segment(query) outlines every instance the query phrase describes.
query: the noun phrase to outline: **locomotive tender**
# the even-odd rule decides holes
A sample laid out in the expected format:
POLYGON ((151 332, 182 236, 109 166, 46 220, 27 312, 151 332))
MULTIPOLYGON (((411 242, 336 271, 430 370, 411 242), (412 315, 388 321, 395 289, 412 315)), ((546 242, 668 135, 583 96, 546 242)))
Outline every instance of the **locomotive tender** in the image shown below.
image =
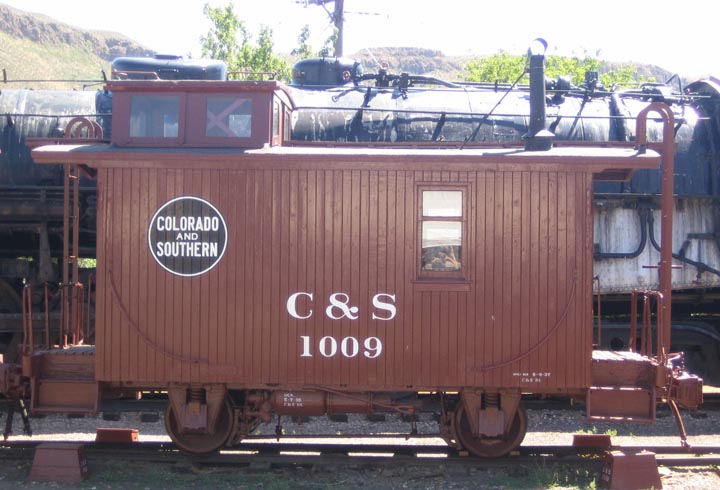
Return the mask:
POLYGON ((89 138, 35 148, 32 159, 39 164, 63 164, 66 178, 64 302, 62 331, 35 338, 29 299, 20 362, 0 364, 1 391, 12 400, 29 401, 32 411, 94 413, 114 398, 155 390, 167 391, 166 428, 178 446, 190 452, 209 452, 238 442, 273 416, 392 411, 414 414, 430 401, 441 408, 440 433, 451 443, 480 456, 503 456, 521 443, 528 425, 520 398, 526 393, 560 395, 586 402, 590 418, 652 422, 657 401, 694 408, 702 401, 702 381, 682 371, 682 354, 669 354, 671 281, 673 114, 664 104, 654 104, 639 115, 636 144, 564 145, 553 148, 544 121, 545 89, 542 54, 531 55, 531 122, 525 145, 464 142, 317 143, 291 139, 291 126, 301 118, 291 89, 277 82, 194 81, 108 81, 113 96, 111 142, 89 138), (629 350, 593 350, 593 181, 626 179, 640 170, 663 167, 661 293, 643 293, 659 300, 654 328, 648 315, 629 350), (78 186, 80 171, 97 177, 97 271, 93 337, 82 324, 82 286, 78 279, 78 186), (648 138, 649 112, 661 117, 662 145, 648 138))

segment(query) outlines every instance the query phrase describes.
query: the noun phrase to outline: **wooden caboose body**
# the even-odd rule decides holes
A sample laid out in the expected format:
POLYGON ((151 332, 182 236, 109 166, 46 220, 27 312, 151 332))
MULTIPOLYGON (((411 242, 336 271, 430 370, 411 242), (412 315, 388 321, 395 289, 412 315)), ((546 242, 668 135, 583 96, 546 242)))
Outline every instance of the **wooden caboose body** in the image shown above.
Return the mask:
POLYGON ((99 244, 97 282, 97 380, 122 383, 226 383, 230 388, 260 389, 279 384, 295 390, 311 385, 379 391, 455 391, 468 386, 521 389, 545 394, 589 387, 592 343, 592 246, 590 196, 592 165, 549 163, 539 171, 539 157, 452 151, 311 151, 283 148, 238 154, 185 152, 163 162, 149 154, 141 165, 132 164, 123 150, 97 165, 99 188, 99 244), (423 267, 422 222, 436 223, 439 217, 422 217, 423 197, 431 193, 450 193, 460 204, 459 270, 434 270, 423 267), (196 244, 212 243, 216 264, 183 276, 157 260, 185 255, 186 261, 203 263, 203 250, 183 250, 196 244), (217 213, 221 230, 194 234, 179 223, 217 213), (172 200, 185 200, 188 211, 162 212, 172 200), (156 237, 152 234, 174 222, 175 230, 156 237), (191 199, 210 203, 190 208, 191 199), (166 216, 159 226, 157 212, 166 216))
MULTIPOLYGON (((310 415, 392 409, 405 412, 420 409, 420 402, 395 402, 394 393, 436 392, 443 400, 442 433, 479 455, 501 455, 521 443, 526 423, 520 403, 522 393, 559 394, 585 400, 593 393, 601 416, 618 400, 634 406, 620 416, 654 416, 656 371, 665 365, 643 356, 611 356, 610 363, 636 357, 640 393, 626 398, 612 381, 616 367, 604 369, 593 358, 593 269, 592 180, 627 178, 635 169, 659 167, 662 156, 652 150, 580 146, 528 152, 519 147, 355 145, 330 146, 287 141, 293 100, 276 82, 156 82, 111 82, 115 100, 112 143, 41 147, 33 152, 36 162, 86 166, 98 175, 98 242, 94 351, 83 355, 93 374, 78 410, 95 410, 105 394, 121 391, 168 390, 170 402, 166 422, 172 438, 188 451, 207 451, 240 439, 260 421, 268 421, 272 413, 310 415), (604 379, 612 386, 598 386, 596 380, 604 379)), ((63 406, 60 388, 47 388, 39 381, 33 385, 39 411, 63 406)))

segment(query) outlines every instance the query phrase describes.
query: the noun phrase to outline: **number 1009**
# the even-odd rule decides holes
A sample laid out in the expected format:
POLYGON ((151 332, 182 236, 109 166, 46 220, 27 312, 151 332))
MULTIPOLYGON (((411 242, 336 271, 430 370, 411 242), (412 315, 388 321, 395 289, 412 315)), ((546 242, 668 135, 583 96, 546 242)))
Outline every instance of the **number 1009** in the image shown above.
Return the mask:
POLYGON ((382 341, 376 337, 370 337, 363 340, 361 347, 360 340, 354 337, 345 337, 339 341, 331 336, 323 336, 317 343, 316 347, 310 336, 301 336, 302 346, 302 350, 301 357, 313 357, 315 352, 315 346, 320 355, 326 358, 330 358, 339 355, 348 358, 353 358, 361 354, 370 359, 378 358, 381 354, 383 349, 382 341))

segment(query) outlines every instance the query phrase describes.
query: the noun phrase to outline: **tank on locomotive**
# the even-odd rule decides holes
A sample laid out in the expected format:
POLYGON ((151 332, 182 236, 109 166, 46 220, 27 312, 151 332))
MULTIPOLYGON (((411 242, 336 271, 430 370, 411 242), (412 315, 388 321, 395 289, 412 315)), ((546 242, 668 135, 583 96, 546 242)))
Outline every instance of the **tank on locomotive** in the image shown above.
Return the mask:
MULTIPOLYGON (((720 384, 720 184, 720 82, 713 77, 684 86, 676 75, 666 83, 648 83, 636 88, 609 90, 598 83, 597 73, 587 73, 585 83, 577 88, 564 78, 547 81, 547 120, 558 146, 572 142, 635 141, 635 117, 653 101, 665 102, 674 110, 676 120, 675 193, 677 202, 673 243, 674 258, 680 267, 673 272, 673 349, 686 352, 688 365, 712 384, 720 384)), ((309 141, 419 144, 474 141, 500 145, 520 141, 528 128, 527 87, 511 90, 509 84, 457 84, 423 76, 389 73, 385 67, 372 74, 350 59, 317 58, 296 65, 291 92, 298 108, 293 114, 293 140, 309 141)), ((661 181, 658 170, 638 170, 629 182, 597 182, 594 186, 595 275, 600 279, 596 287, 602 302, 602 346, 621 348, 627 345, 629 294, 634 287, 656 287, 660 228, 659 197, 661 181)), ((651 138, 658 139, 658 126, 650 125, 651 138)))
MULTIPOLYGON (((74 137, 85 133, 65 134, 66 127, 74 118, 83 117, 98 122, 108 140, 111 135, 112 94, 103 90, 60 90, 13 88, 13 83, 7 83, 11 88, 0 89, 0 134, 0 236, 0 353, 14 358, 22 329, 21 312, 21 291, 24 283, 49 285, 55 290, 60 279, 60 263, 63 235, 63 168, 55 166, 33 165, 28 139, 74 137)), ((228 69, 223 61, 190 59, 172 55, 159 55, 153 58, 121 57, 112 61, 112 77, 131 79, 172 79, 225 80, 228 69)), ((95 242, 96 201, 95 180, 81 175, 80 229, 80 253, 82 258, 95 259, 95 242)), ((43 297, 36 294, 33 301, 39 307, 43 297)))

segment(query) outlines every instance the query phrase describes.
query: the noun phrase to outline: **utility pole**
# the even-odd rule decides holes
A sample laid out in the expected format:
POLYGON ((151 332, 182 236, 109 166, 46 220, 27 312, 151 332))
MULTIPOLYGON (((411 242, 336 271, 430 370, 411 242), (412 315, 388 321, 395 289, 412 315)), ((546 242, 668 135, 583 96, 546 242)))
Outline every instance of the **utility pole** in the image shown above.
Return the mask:
MULTIPOLYGON (((331 22, 335 29, 336 36, 333 44, 334 56, 339 57, 343 56, 344 33, 345 7, 345 0, 294 0, 298 3, 304 3, 306 8, 309 4, 321 6, 326 12, 331 22), (326 5, 334 2, 334 10, 331 12, 326 5)), ((364 12, 348 12, 349 14, 362 15, 380 15, 376 13, 364 12)))
POLYGON ((335 0, 335 8, 333 17, 334 25, 336 30, 337 36, 334 42, 334 46, 335 56, 339 57, 343 56, 343 35, 344 13, 344 0, 335 0))
POLYGON ((315 4, 323 7, 328 15, 335 29, 336 34, 337 34, 333 44, 334 56, 341 57, 343 54, 343 34, 344 12, 344 0, 306 0, 304 5, 315 4), (326 6, 329 3, 334 3, 334 11, 330 12, 326 6))

